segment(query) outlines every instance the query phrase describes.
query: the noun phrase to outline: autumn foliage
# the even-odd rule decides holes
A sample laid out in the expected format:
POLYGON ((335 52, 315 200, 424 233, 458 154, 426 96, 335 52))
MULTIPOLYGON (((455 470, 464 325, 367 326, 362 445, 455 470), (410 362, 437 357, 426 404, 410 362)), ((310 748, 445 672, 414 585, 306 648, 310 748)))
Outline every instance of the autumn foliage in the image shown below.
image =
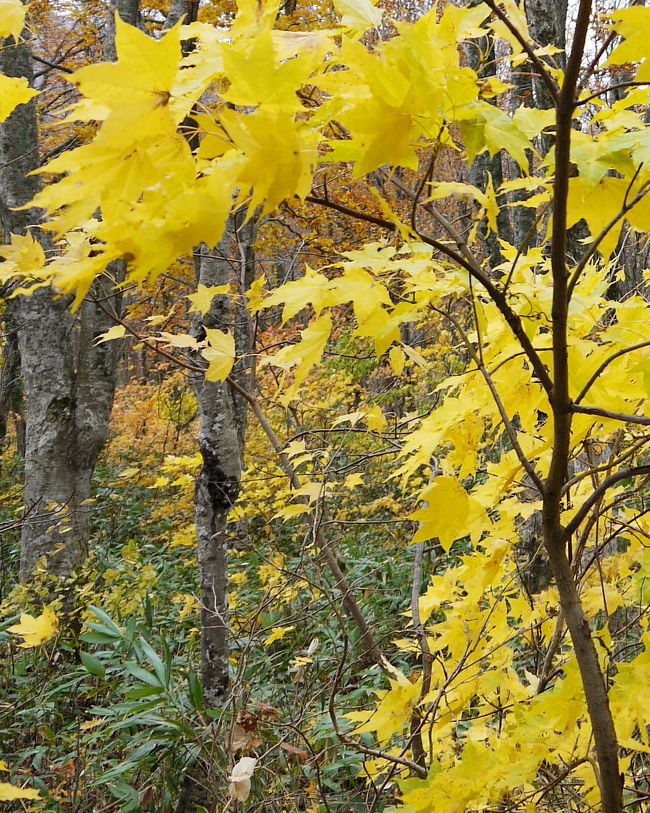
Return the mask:
MULTIPOLYGON (((101 283, 125 291, 125 309, 94 343, 123 342, 125 370, 93 496, 93 548, 87 562, 54 587, 41 560, 32 585, 6 590, 4 647, 16 662, 2 674, 25 718, 6 723, 11 783, 0 783, 0 800, 24 799, 42 810, 175 810, 187 777, 200 767, 206 810, 398 810, 410 813, 473 811, 643 810, 650 792, 647 494, 650 362, 646 268, 630 283, 626 250, 645 251, 650 201, 647 38, 650 10, 633 4, 596 19, 589 1, 581 1, 568 54, 532 41, 523 10, 512 0, 439 6, 410 16, 366 0, 334 0, 317 20, 311 8, 281 9, 278 1, 239 0, 236 10, 209 3, 194 22, 141 30, 115 18, 117 60, 86 63, 63 78, 75 90, 60 132, 75 128, 75 144, 45 161, 34 202, 47 219, 0 245, 0 279, 26 297, 47 285, 77 310, 101 283), (206 450, 195 445, 197 380, 224 388, 248 407, 242 475, 226 522, 229 586, 229 690, 221 705, 205 703, 192 505, 206 450), (26 694, 30 670, 47 675, 56 724, 40 718, 26 694), (196 284, 194 265, 218 246, 230 264, 225 282, 196 284), (513 89, 521 72, 531 72, 549 95, 549 106, 513 103, 513 89), (243 222, 256 223, 254 281, 244 284, 243 222), (73 716, 61 710, 68 678, 77 698, 73 716), (229 317, 220 329, 204 323, 218 306, 229 317), (524 241, 513 239, 517 217, 531 223, 524 241), (124 261, 123 281, 109 269, 124 261)), ((38 96, 25 79, 0 75, 0 120, 38 96)), ((26 9, 18 0, 0 2, 0 36, 20 39, 26 9)), ((19 496, 10 492, 5 515, 10 535, 19 496)))

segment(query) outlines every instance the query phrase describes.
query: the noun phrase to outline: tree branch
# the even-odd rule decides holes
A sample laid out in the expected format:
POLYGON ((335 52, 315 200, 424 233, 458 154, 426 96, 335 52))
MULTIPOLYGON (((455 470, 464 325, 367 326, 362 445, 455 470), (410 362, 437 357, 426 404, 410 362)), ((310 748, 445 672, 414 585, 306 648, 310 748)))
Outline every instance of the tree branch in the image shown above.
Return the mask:
POLYGON ((546 86, 554 102, 558 101, 558 89, 552 78, 524 35, 517 29, 508 16, 497 4, 494 0, 485 0, 486 4, 490 7, 495 14, 504 24, 517 40, 535 67, 540 77, 546 86))
POLYGON ((601 363, 590 377, 578 395, 573 402, 573 410, 578 411, 574 408, 579 404, 598 378, 611 363, 618 358, 626 354, 642 348, 650 346, 650 339, 620 350, 608 357, 601 363))
POLYGON ((627 423, 631 423, 646 426, 650 426, 650 417, 611 411, 598 407, 571 404, 571 412, 598 416, 627 423))
MULTIPOLYGON (((520 317, 510 306, 505 292, 499 289, 479 265, 473 255, 465 256, 462 248, 460 253, 444 243, 418 231, 418 237, 426 244, 438 250, 463 268, 480 283, 495 303, 529 360, 534 372, 547 394, 551 393, 553 386, 548 370, 537 353, 523 327, 520 317)), ((311 195, 306 197, 307 201, 325 206, 363 221, 372 223, 392 231, 396 230, 395 224, 383 218, 367 214, 336 203, 328 199, 311 195)), ((452 225, 435 209, 434 217, 446 228, 452 225)), ((462 237, 458 236, 460 243, 459 248, 465 244, 462 237)), ((452 232, 456 231, 451 226, 452 232)))
POLYGON ((74 73, 74 70, 66 66, 52 62, 43 57, 41 57, 33 53, 32 54, 32 59, 37 62, 45 65, 53 69, 58 70, 65 73, 70 74, 74 73))
POLYGON ((591 16, 592 0, 580 0, 571 51, 556 106, 555 170, 551 249, 551 265, 553 282, 552 309, 553 364, 554 384, 550 400, 553 417, 553 451, 544 490, 542 521, 544 541, 558 589, 561 605, 571 637, 579 668, 596 749, 598 765, 598 782, 601 795, 603 813, 622 813, 622 782, 618 760, 618 742, 608 699, 606 683, 567 555, 567 534, 561 523, 563 486, 567 480, 571 438, 572 406, 569 394, 568 334, 569 276, 567 265, 567 225, 569 178, 571 173, 571 139, 578 78, 591 16))
POLYGON ((638 476, 646 475, 650 475, 650 465, 645 465, 621 470, 607 477, 592 493, 585 501, 578 510, 572 519, 563 530, 566 541, 576 532, 580 525, 596 502, 604 495, 607 490, 622 480, 638 476))
MULTIPOLYGON (((331 544, 324 536, 318 524, 315 529, 315 539, 319 548, 323 553, 326 562, 336 581, 337 587, 342 595, 344 604, 352 616, 360 632, 362 640, 373 660, 389 675, 393 675, 392 668, 381 651, 355 599, 350 585, 341 569, 331 544)), ((256 397, 239 385, 232 377, 228 377, 227 381, 249 404, 258 422, 278 456, 279 462, 294 490, 300 489, 302 483, 289 458, 283 450, 284 446, 276 434, 262 410, 256 397)))

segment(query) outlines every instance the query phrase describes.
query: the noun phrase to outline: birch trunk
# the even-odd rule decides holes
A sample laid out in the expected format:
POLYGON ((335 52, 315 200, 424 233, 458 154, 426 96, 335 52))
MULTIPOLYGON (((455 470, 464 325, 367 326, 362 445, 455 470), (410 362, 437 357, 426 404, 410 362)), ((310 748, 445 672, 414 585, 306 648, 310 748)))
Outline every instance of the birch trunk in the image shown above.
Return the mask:
MULTIPOLYGON (((198 443, 203 463, 196 485, 195 505, 200 581, 201 623, 201 681, 204 699, 208 706, 221 705, 228 683, 227 556, 228 539, 227 516, 239 492, 246 411, 246 405, 236 398, 227 382, 210 382, 196 375, 193 382, 198 405, 199 425, 198 443)), ((254 261, 252 250, 254 228, 253 224, 241 225, 241 214, 237 213, 229 221, 229 227, 221 241, 213 248, 202 247, 199 259, 199 283, 206 286, 217 286, 232 280, 232 267, 240 267, 239 289, 246 286, 252 273, 254 261)), ((208 312, 195 323, 194 330, 201 337, 205 328, 230 330, 235 334, 238 356, 246 356, 250 349, 250 333, 247 313, 238 307, 231 307, 227 296, 215 296, 208 312)), ((248 375, 247 360, 239 360, 233 375, 241 381, 248 375)))
MULTIPOLYGON (((87 556, 89 529, 89 499, 91 491, 91 479, 97 457, 106 438, 115 385, 115 371, 119 349, 115 343, 94 346, 95 339, 110 326, 108 317, 91 302, 85 302, 75 316, 69 313, 67 300, 57 296, 49 288, 40 288, 30 296, 17 297, 15 314, 17 343, 25 401, 25 464, 24 517, 21 536, 20 578, 28 581, 42 556, 44 567, 55 576, 66 576, 87 556)), ((36 209, 13 210, 29 202, 38 189, 38 177, 28 174, 39 166, 39 149, 36 106, 31 102, 18 107, 0 127, 0 217, 5 241, 11 233, 23 234, 30 228, 49 255, 55 250, 48 236, 37 228, 43 214, 36 209)), ((7 40, 0 51, 0 68, 4 74, 33 79, 30 47, 26 33, 21 43, 7 40)), ((118 307, 118 299, 114 297, 113 306, 118 307)))

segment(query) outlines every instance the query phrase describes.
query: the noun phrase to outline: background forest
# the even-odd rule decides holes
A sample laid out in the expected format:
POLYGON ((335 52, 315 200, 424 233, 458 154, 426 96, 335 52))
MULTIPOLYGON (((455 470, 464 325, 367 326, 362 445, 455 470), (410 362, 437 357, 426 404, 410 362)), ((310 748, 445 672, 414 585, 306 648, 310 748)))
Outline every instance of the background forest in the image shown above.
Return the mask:
POLYGON ((0 386, 0 806, 2 810, 187 813, 269 811, 428 813, 645 810, 650 802, 648 521, 650 345, 648 322, 650 11, 642 3, 513 1, 271 0, 0 0, 0 276, 3 330, 0 386))

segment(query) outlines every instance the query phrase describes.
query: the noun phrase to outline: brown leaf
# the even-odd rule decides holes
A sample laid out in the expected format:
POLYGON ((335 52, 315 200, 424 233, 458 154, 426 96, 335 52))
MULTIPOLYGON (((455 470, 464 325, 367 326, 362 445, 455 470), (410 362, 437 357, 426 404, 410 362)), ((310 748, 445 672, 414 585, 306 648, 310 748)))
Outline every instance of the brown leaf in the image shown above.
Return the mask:
POLYGON ((289 753, 296 755, 301 761, 308 759, 310 755, 307 751, 304 750, 291 745, 285 742, 280 742, 280 748, 281 748, 289 753))

